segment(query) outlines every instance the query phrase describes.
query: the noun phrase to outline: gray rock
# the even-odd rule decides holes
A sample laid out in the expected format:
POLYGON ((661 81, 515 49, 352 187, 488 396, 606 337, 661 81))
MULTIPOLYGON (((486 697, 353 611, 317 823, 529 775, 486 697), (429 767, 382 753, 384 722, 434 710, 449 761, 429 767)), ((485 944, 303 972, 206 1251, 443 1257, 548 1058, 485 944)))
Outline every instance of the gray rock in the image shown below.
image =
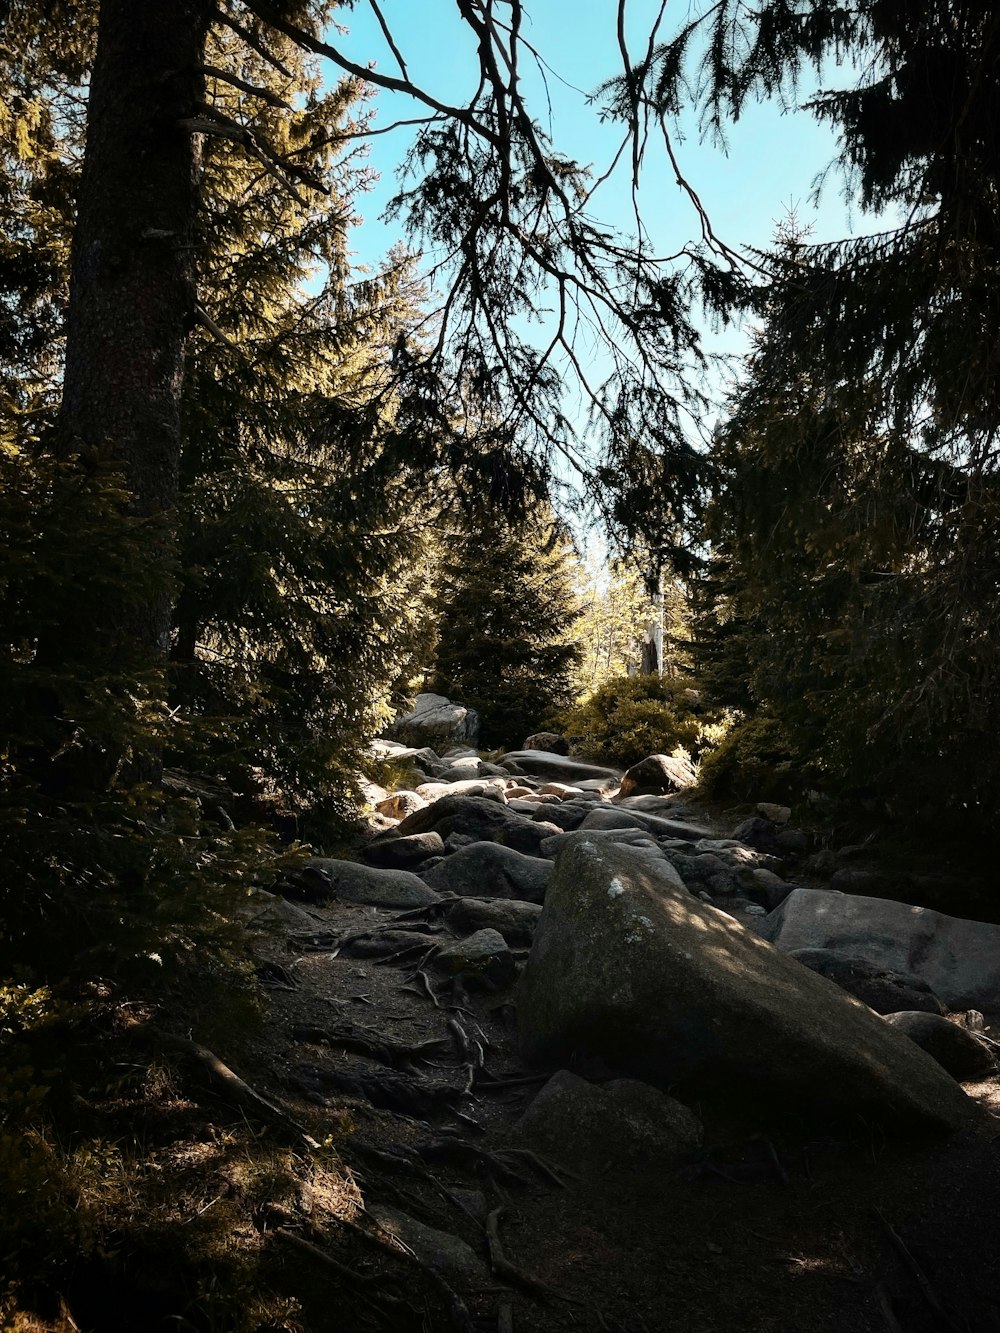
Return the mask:
POLYGON ((258 888, 252 888, 233 914, 250 929, 268 932, 291 932, 304 933, 315 932, 318 928, 317 919, 303 908, 277 895, 258 888))
POLYGON ((372 843, 364 849, 363 854, 366 861, 375 866, 392 869, 408 869, 423 862, 432 857, 444 855, 445 845, 438 832, 431 831, 427 833, 403 837, 383 839, 372 843))
POLYGON ((581 826, 585 829, 638 828, 663 837, 694 839, 710 837, 711 831, 699 826, 668 819, 635 810, 626 810, 601 806, 590 811, 581 826))
POLYGON ((484 928, 463 939, 445 947, 432 960, 434 967, 450 976, 459 977, 467 984, 492 991, 501 990, 509 986, 516 976, 516 963, 503 936, 493 928, 484 928))
MULTIPOLYGON (((661 855, 661 850, 652 834, 640 829, 628 828, 627 829, 587 830, 587 836, 596 840, 614 842, 637 847, 642 847, 661 855)), ((580 830, 550 836, 540 845, 543 855, 554 860, 564 848, 574 843, 580 830)))
POLYGON ((510 946, 522 946, 530 943, 542 909, 541 905, 535 903, 508 899, 484 899, 464 897, 459 899, 448 909, 446 917, 449 927, 459 933, 468 934, 484 929, 490 929, 499 933, 510 946))
POLYGON ((813 841, 809 833, 801 829, 779 827, 775 835, 775 844, 779 855, 799 857, 808 855, 812 849, 813 841))
POLYGON ((694 819, 689 806, 677 795, 646 794, 616 797, 614 803, 617 808, 661 816, 665 818, 685 821, 694 819))
POLYGON ((702 1125, 688 1108, 650 1085, 631 1079, 612 1080, 600 1086, 586 1081, 567 1070, 559 1071, 542 1087, 511 1131, 514 1140, 522 1140, 565 1163, 589 1162, 600 1168, 655 1170, 697 1150, 702 1142, 702 1125))
POLYGON ((764 943, 723 912, 702 903, 675 883, 676 873, 634 849, 578 834, 559 857, 517 996, 522 1055, 530 1062, 550 1065, 590 1060, 668 1089, 685 1079, 695 1085, 724 1086, 728 1096, 752 1095, 829 1113, 955 1127, 971 1120, 972 1104, 940 1067, 851 997, 764 943))
POLYGON ((777 826, 770 820, 755 816, 741 822, 734 830, 732 836, 733 840, 740 842, 753 849, 773 854, 778 851, 777 836, 777 826))
POLYGON ((932 1013, 909 1011, 886 1014, 884 1021, 903 1033, 924 1050, 957 1080, 976 1080, 988 1077, 997 1072, 997 1063, 989 1048, 972 1033, 943 1017, 932 1013))
POLYGON ((311 858, 305 865, 326 882, 333 896, 342 901, 388 907, 416 907, 438 901, 439 895, 414 873, 405 870, 386 869, 330 858, 311 858))
POLYGON ((480 778, 478 779, 461 779, 453 781, 435 781, 418 785, 414 790, 427 801, 435 802, 446 796, 453 795, 482 796, 502 803, 505 799, 505 784, 501 781, 480 778))
POLYGON ((830 878, 830 889, 837 892, 877 898, 892 888, 893 881, 891 877, 877 871, 855 866, 848 866, 837 869, 830 878))
POLYGON ((357 774, 356 779, 359 790, 366 805, 373 808, 380 802, 388 798, 390 793, 387 789, 373 782, 362 774, 357 774))
POLYGON ((697 854, 661 846, 664 857, 677 871, 687 887, 695 891, 706 889, 715 897, 728 897, 738 892, 740 888, 739 876, 719 857, 709 853, 697 854))
POLYGON ((477 840, 491 840, 511 822, 528 822, 508 810, 503 800, 494 800, 484 795, 447 794, 401 822, 396 831, 400 837, 436 829, 445 840, 453 833, 459 833, 477 840))
POLYGON ((569 756, 569 743, 564 737, 552 732, 539 732, 528 736, 521 747, 522 751, 539 751, 564 756, 569 756))
POLYGON ((426 876, 426 882, 439 892, 454 894, 461 897, 491 898, 495 897, 522 900, 538 903, 543 901, 552 870, 551 861, 526 855, 495 842, 475 842, 454 852, 426 876))
POLYGON ((770 802, 757 802, 756 810, 759 815, 777 825, 787 824, 791 816, 791 811, 790 807, 770 802))
POLYGON ((881 1015, 904 1011, 918 1011, 941 1015, 946 1012, 945 1007, 927 984, 915 975, 893 972, 856 956, 844 955, 831 949, 796 949, 789 954, 800 963, 830 980, 881 1015))
POLYGON ((548 805, 534 814, 533 818, 556 825, 564 831, 572 831, 581 825, 591 811, 591 806, 589 802, 577 801, 557 801, 552 805, 548 805))
POLYGON ((539 788, 540 794, 557 796, 562 800, 572 800, 582 795, 581 789, 572 785, 556 781, 544 782, 539 788))
POLYGON ((412 710, 398 718, 389 729, 393 738, 406 744, 432 747, 439 752, 457 744, 476 745, 479 733, 479 716, 474 710, 435 694, 425 693, 416 696, 412 710))
POLYGON ((513 774, 526 773, 554 779, 573 785, 580 785, 584 782, 596 781, 618 785, 621 776, 618 771, 610 768, 588 764, 559 755, 536 750, 526 749, 506 753, 499 762, 513 774))
POLYGON ((513 800, 508 792, 507 806, 514 812, 528 817, 532 817, 539 805, 538 798, 533 795, 526 797, 514 797, 513 800))
POLYGON ((697 780, 697 774, 690 759, 657 754, 653 754, 633 765, 627 770, 622 780, 619 795, 626 798, 633 795, 677 792, 694 785, 697 780))
POLYGON ((768 912, 779 906, 795 887, 770 870, 762 867, 754 867, 749 872, 750 879, 749 892, 765 907, 768 912))
POLYGON ((858 957, 889 972, 916 975, 952 1010, 975 1008, 988 1012, 1000 1009, 1000 925, 955 918, 933 910, 880 898, 842 894, 831 890, 798 888, 768 917, 765 925, 766 937, 785 952, 801 949, 829 949, 838 953, 858 957))
POLYGON ((367 1205, 366 1210, 378 1223, 381 1228, 400 1241, 422 1262, 449 1281, 460 1287, 480 1289, 492 1280, 486 1265, 465 1241, 454 1235, 431 1227, 388 1205, 376 1203, 367 1205))
POLYGON ((536 818, 529 820, 521 818, 506 824, 496 836, 496 842, 531 857, 541 857, 541 845, 549 837, 561 831, 558 825, 546 819, 540 820, 536 818))

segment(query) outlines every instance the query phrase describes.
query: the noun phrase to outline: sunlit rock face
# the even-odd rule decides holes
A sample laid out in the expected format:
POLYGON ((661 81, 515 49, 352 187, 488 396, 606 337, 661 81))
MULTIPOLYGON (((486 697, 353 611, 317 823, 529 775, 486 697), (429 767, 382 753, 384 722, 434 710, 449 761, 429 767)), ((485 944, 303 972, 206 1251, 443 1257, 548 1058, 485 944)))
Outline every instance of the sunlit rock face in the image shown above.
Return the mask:
POLYGON ((843 1116, 862 1114, 890 1120, 954 1127, 969 1119, 972 1105, 955 1082, 925 1054, 859 1002, 744 929, 733 918, 693 897, 667 862, 647 848, 634 848, 580 832, 570 835, 558 858, 517 997, 522 1053, 531 1064, 621 1072, 671 1090, 724 1088, 727 1096, 744 1096, 843 1116))

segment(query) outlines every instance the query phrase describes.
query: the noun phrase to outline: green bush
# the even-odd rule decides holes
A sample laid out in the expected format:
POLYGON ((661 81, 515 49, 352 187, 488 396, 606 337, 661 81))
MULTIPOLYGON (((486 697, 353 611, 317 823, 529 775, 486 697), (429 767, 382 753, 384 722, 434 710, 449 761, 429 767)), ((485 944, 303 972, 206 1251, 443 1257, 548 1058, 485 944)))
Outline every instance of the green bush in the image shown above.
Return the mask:
POLYGON ((686 678, 662 679, 655 675, 614 678, 600 686, 588 698, 559 715, 556 723, 576 752, 593 761, 630 765, 653 753, 670 753, 679 748, 695 754, 704 743, 705 724, 711 719, 701 709, 700 703, 685 692, 692 690, 692 682, 686 678))
POLYGON ((779 800, 793 803, 801 800, 806 789, 817 784, 820 772, 815 761, 800 752, 787 729, 774 717, 758 716, 742 720, 733 725, 718 745, 703 756, 699 771, 699 786, 706 795, 715 798, 734 798, 738 800, 779 800))

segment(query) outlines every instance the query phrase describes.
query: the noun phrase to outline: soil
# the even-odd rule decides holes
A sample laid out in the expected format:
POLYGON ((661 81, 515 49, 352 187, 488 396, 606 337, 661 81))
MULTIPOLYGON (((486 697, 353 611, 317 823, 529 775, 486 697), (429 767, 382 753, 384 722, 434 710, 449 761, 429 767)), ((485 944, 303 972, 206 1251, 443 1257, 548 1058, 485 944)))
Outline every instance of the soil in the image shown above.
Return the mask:
MULTIPOLYGON (((668 1172, 623 1174, 601 1162, 552 1161, 539 1169, 516 1157, 520 1180, 512 1181, 488 1158, 398 1167, 375 1155, 443 1139, 494 1154, 518 1143, 516 1121, 540 1083, 517 1060, 512 996, 456 992, 429 970, 430 989, 415 972, 417 959, 380 960, 331 950, 331 939, 396 922, 437 930, 407 914, 346 904, 309 906, 315 931, 264 936, 258 952, 272 961, 270 1018, 241 1063, 241 1073, 319 1138, 327 1128, 364 1202, 335 1217, 284 1222, 386 1293, 404 1292, 417 1329, 515 1330, 519 1333, 613 1330, 629 1333, 718 1333, 745 1328, 760 1333, 989 1333, 1000 1328, 1000 1079, 965 1085, 987 1112, 975 1133, 902 1140, 866 1123, 816 1126, 776 1107, 765 1113, 722 1098, 693 1107, 706 1126, 705 1151, 668 1172), (522 1280, 490 1277, 455 1291, 469 1315, 415 1263, 359 1235, 356 1226, 377 1232, 364 1210, 386 1204, 465 1240, 489 1264, 486 1231, 448 1197, 465 1190, 481 1191, 489 1208, 502 1207, 498 1230, 504 1254, 522 1280), (407 1111, 371 1104, 372 1083, 347 1093, 332 1086, 331 1079, 376 1079, 376 1099, 384 1096, 385 1061, 320 1040, 317 1030, 361 1028, 381 1041, 414 1047, 437 1038, 411 1066, 421 1080, 460 1090, 466 1078, 453 1020, 484 1048, 485 1062, 469 1095, 407 1111), (481 1080, 536 1080, 490 1090, 481 1080)), ((314 1284, 298 1283, 303 1327, 313 1330, 392 1327, 391 1318, 350 1300, 351 1284, 297 1253, 295 1274, 312 1267, 314 1284)))

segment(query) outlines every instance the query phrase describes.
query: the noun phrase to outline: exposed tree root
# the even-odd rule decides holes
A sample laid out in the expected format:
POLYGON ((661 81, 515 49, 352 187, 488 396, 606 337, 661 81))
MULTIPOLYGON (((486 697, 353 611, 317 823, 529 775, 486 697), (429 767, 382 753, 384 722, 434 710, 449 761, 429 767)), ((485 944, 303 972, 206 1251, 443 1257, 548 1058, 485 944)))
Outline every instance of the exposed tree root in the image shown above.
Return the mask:
POLYGON ((207 1076, 210 1086, 214 1092, 249 1116, 287 1134, 304 1146, 312 1150, 318 1149, 320 1145, 304 1128, 281 1108, 257 1092, 210 1050, 189 1039, 155 1029, 151 1034, 159 1045, 173 1049, 186 1058, 207 1076))

